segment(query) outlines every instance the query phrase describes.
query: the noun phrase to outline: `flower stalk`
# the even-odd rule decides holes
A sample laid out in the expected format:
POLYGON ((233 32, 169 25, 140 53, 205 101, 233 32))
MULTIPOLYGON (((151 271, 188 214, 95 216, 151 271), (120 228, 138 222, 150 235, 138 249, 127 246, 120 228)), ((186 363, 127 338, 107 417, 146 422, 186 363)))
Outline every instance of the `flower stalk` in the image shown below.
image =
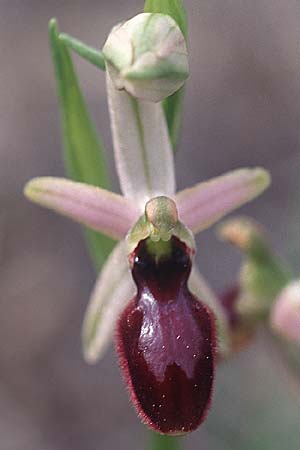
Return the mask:
POLYGON ((181 439, 172 436, 162 435, 151 431, 149 434, 149 441, 148 450, 180 450, 180 445, 181 439))

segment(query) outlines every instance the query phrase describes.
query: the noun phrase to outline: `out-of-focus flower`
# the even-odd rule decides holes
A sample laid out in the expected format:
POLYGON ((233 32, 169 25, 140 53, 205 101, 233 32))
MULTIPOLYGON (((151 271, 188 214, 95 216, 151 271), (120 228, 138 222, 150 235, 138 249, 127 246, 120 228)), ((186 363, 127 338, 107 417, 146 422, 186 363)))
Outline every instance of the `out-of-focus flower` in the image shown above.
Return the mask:
POLYGON ((288 270, 274 254, 268 240, 266 232, 260 224, 248 217, 235 217, 224 221, 218 227, 218 236, 224 241, 233 245, 243 252, 244 258, 237 279, 235 287, 226 291, 221 295, 220 299, 228 318, 229 335, 231 347, 233 351, 239 350, 254 337, 258 326, 263 322, 267 323, 271 309, 276 297, 289 280, 290 275, 288 270))
POLYGON ((294 280, 287 285, 280 293, 277 297, 271 311, 270 320, 270 324, 273 330, 275 331, 283 337, 294 342, 300 343, 300 280, 294 280))
POLYGON ((224 241, 230 243, 243 252, 244 258, 240 271, 238 279, 238 294, 235 300, 234 311, 239 317, 251 322, 255 322, 268 317, 269 311, 275 297, 286 283, 289 278, 288 270, 274 254, 263 228, 259 223, 247 217, 236 217, 223 222, 218 228, 218 236, 224 241))
MULTIPOLYGON (((92 294, 83 325, 83 343, 85 359, 94 363, 103 353, 111 339, 117 323, 117 347, 125 380, 130 389, 130 395, 143 421, 157 431, 168 434, 181 434, 195 429, 204 419, 210 402, 215 366, 215 316, 219 341, 217 347, 219 352, 225 352, 227 323, 223 311, 214 295, 192 263, 195 247, 193 234, 204 230, 229 212, 260 194, 269 185, 269 174, 261 168, 237 170, 184 190, 176 194, 173 156, 166 123, 161 104, 138 99, 119 89, 119 80, 107 70, 107 90, 116 164, 123 196, 95 187, 63 179, 47 177, 33 179, 25 187, 25 195, 34 202, 54 210, 120 241, 115 247, 102 269, 92 294)), ((161 27, 152 26, 154 44, 161 27)), ((140 45, 135 39, 145 39, 139 32, 134 37, 137 49, 140 45)), ((169 18, 158 16, 158 23, 165 20, 170 24, 169 18)))

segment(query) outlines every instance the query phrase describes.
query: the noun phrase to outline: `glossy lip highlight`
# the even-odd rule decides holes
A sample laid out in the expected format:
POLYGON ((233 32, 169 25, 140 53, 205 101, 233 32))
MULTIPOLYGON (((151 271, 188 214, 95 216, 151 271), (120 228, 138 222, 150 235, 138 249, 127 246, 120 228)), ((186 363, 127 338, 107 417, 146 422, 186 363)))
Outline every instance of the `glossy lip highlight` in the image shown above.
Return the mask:
POLYGON ((158 432, 165 434, 178 435, 195 430, 205 419, 211 401, 215 368, 215 318, 209 309, 188 290, 187 283, 191 268, 191 261, 186 245, 173 236, 172 241, 173 251, 169 258, 162 258, 157 264, 147 253, 145 240, 140 242, 136 250, 132 271, 137 287, 137 294, 122 313, 117 325, 116 340, 116 347, 120 362, 120 367, 131 398, 143 422, 158 432))

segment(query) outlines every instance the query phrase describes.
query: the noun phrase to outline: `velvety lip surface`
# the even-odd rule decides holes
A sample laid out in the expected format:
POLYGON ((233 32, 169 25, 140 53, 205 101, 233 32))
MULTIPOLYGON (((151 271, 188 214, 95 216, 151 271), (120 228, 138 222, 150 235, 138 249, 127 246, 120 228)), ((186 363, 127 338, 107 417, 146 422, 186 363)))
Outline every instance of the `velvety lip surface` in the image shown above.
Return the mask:
POLYGON ((118 323, 117 334, 117 350, 119 355, 121 368, 133 402, 144 422, 157 431, 166 434, 182 434, 196 429, 204 419, 210 403, 214 374, 215 331, 214 326, 214 319, 210 311, 188 291, 187 282, 192 266, 187 247, 175 237, 172 237, 172 254, 167 258, 161 258, 157 264, 147 250, 146 241, 141 241, 135 251, 132 273, 138 290, 136 296, 123 312, 118 323))

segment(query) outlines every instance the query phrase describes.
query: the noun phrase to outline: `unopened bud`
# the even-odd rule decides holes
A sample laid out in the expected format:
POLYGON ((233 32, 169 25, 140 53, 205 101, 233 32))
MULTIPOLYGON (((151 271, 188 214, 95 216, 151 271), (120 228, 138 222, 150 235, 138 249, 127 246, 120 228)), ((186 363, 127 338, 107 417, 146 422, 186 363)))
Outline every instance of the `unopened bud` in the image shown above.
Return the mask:
POLYGON ((174 19, 167 15, 155 13, 142 13, 129 20, 114 27, 109 35, 103 48, 103 52, 106 62, 106 66, 117 90, 124 90, 135 97, 154 102, 160 101, 177 91, 183 84, 188 75, 188 68, 187 49, 184 37, 174 19))
POLYGON ((247 217, 237 217, 225 221, 219 226, 217 231, 219 236, 222 240, 231 244, 237 247, 245 253, 250 254, 258 251, 262 247, 261 251, 265 248, 266 244, 266 240, 265 233, 262 226, 256 222, 252 219, 247 217))
POLYGON ((275 301, 270 318, 270 322, 272 329, 282 336, 290 340, 300 343, 300 280, 296 280, 288 284, 280 293, 275 301))
POLYGON ((274 253, 268 241, 266 233, 262 226, 252 219, 245 217, 238 217, 228 220, 221 224, 218 229, 218 235, 224 241, 232 244, 238 248, 243 252, 245 257, 241 266, 238 283, 240 287, 240 293, 236 303, 236 312, 245 320, 255 322, 267 317, 274 300, 274 299, 289 280, 289 273, 274 253))

